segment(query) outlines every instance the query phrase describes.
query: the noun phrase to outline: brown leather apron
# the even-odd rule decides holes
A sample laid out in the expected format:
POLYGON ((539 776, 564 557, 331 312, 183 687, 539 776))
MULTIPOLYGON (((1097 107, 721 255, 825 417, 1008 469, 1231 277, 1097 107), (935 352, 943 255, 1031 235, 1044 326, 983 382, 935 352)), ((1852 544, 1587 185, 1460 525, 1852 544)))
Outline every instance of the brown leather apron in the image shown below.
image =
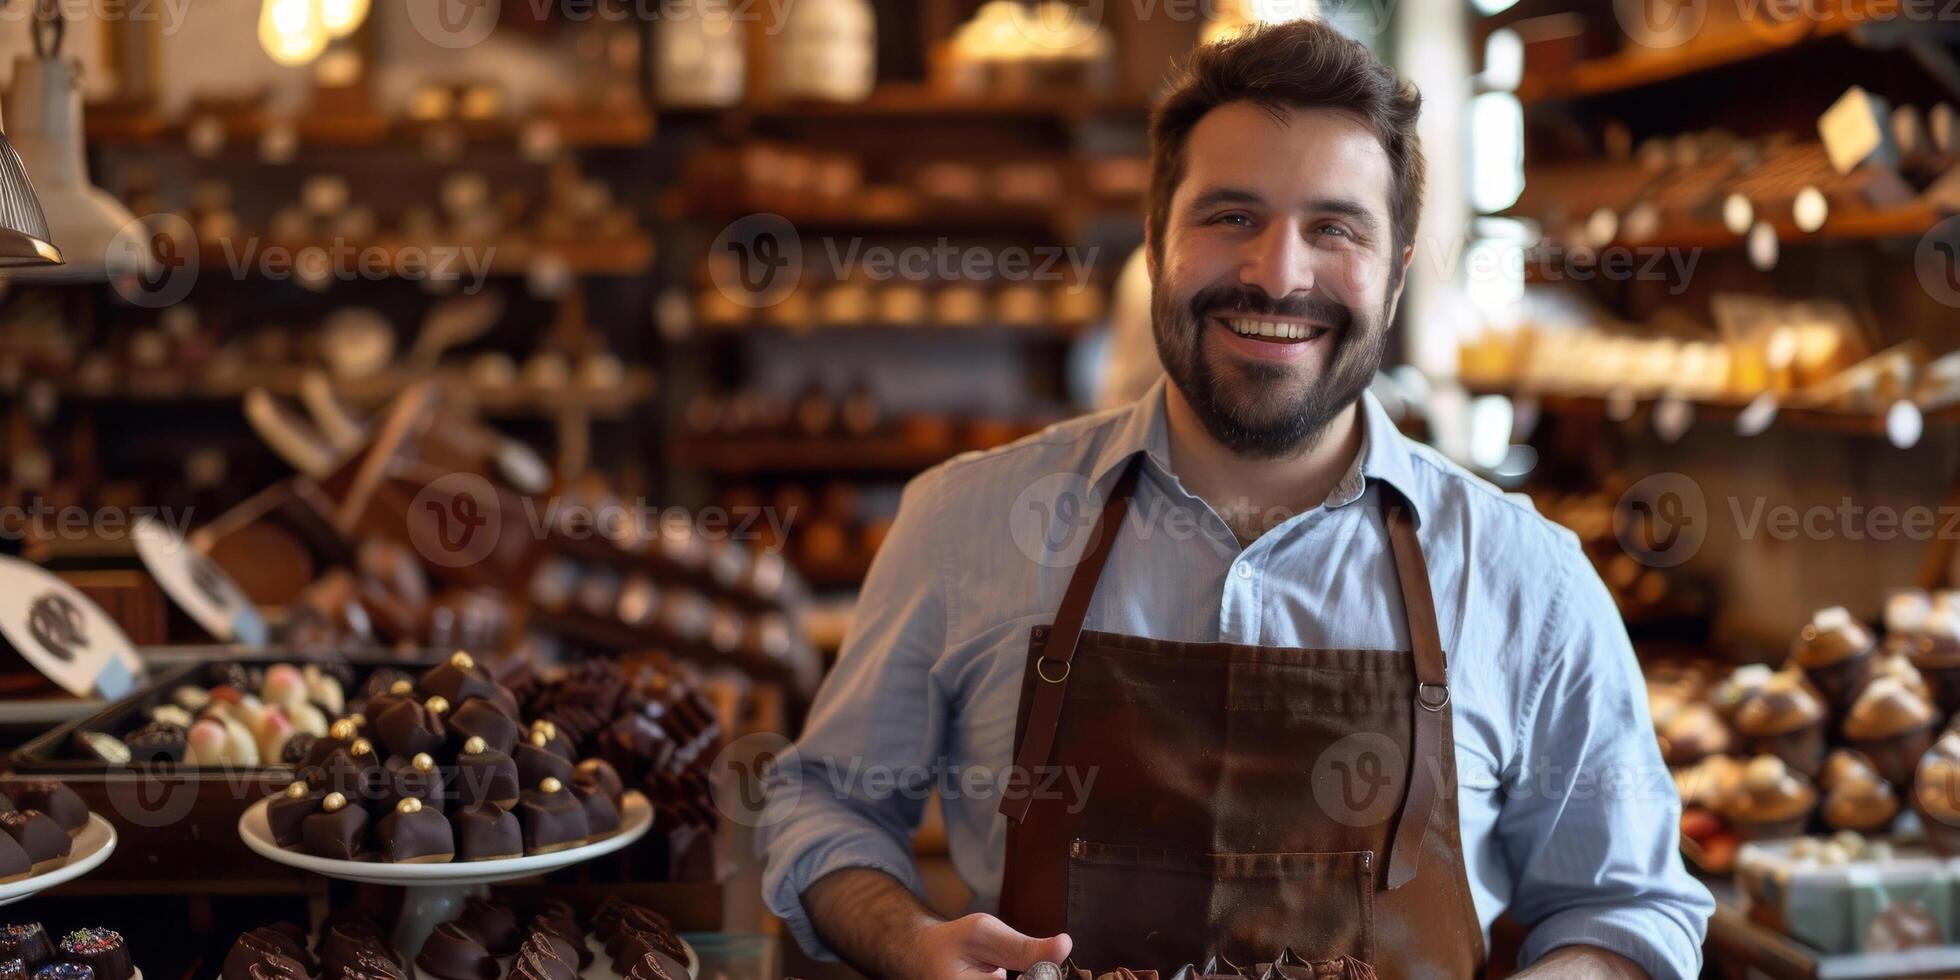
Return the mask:
POLYGON ((1076 963, 1101 971, 1120 966, 1167 971, 1217 954, 1241 965, 1273 961, 1285 947, 1315 962, 1354 957, 1386 977, 1469 977, 1483 965, 1483 940, 1461 858, 1449 689, 1428 575, 1407 502, 1390 485, 1379 483, 1413 651, 1306 649, 1166 641, 1082 629, 1090 600, 1126 513, 1142 465, 1139 455, 1118 479, 1052 626, 1034 628, 1019 707, 1016 768, 1000 810, 1009 818, 1000 914, 1011 927, 1036 937, 1068 932, 1076 963), (1079 799, 1075 789, 1093 771, 1094 781, 1079 799))

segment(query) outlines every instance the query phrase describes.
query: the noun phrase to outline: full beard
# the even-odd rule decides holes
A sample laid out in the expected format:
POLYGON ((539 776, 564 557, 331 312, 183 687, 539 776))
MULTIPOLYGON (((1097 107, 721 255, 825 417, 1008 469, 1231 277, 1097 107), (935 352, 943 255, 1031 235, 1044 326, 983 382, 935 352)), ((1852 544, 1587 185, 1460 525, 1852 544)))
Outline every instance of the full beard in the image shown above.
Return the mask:
POLYGON ((1295 455, 1315 447, 1331 420, 1354 403, 1373 380, 1385 350, 1387 309, 1375 315, 1362 313, 1323 295, 1291 296, 1275 301, 1260 290, 1241 286, 1211 286, 1200 290, 1187 301, 1180 301, 1163 282, 1153 283, 1153 331, 1161 363, 1212 438, 1241 457, 1270 459, 1295 455), (1319 378, 1303 377, 1300 369, 1289 365, 1236 360, 1224 367, 1214 363, 1205 341, 1209 317, 1226 314, 1307 317, 1329 325, 1327 363, 1319 378))

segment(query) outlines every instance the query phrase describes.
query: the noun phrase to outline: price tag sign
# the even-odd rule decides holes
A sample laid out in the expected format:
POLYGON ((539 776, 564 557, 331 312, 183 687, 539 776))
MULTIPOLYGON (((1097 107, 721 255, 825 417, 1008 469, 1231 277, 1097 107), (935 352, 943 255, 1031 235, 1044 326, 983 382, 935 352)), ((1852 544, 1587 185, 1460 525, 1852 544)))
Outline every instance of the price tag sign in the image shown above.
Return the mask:
POLYGON ((144 677, 144 667, 126 634, 103 609, 70 584, 30 562, 0 556, 0 637, 50 680, 79 698, 97 694, 112 701, 130 694, 144 677))
POLYGON ((165 594, 208 633, 219 641, 263 646, 269 634, 263 618, 235 580, 174 530, 147 515, 136 522, 132 531, 138 556, 165 594))

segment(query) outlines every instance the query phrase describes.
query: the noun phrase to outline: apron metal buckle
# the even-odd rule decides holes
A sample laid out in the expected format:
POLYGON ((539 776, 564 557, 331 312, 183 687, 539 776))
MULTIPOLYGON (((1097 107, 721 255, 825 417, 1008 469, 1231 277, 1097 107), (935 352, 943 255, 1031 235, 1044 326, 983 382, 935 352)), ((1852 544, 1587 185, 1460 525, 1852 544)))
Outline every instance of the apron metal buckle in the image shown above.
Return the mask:
POLYGON ((1426 710, 1437 713, 1450 704, 1450 692, 1447 683, 1436 683, 1422 682, 1418 684, 1417 700, 1419 705, 1426 710), (1440 692, 1440 699, 1432 701, 1433 692, 1440 692))
POLYGON ((1040 657, 1036 665, 1036 672, 1042 681, 1052 684, 1059 684, 1067 680, 1071 669, 1071 663, 1066 661, 1062 662, 1063 669, 1059 677, 1049 677, 1046 671, 1046 666, 1049 662, 1047 657, 1040 657))

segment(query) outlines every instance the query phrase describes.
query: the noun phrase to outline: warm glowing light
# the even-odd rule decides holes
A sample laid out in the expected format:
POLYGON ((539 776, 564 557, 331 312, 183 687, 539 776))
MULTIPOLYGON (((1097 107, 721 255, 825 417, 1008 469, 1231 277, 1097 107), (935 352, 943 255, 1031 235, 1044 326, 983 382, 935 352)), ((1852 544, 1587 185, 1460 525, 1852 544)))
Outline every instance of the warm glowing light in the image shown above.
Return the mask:
POLYGON ((368 16, 371 0, 321 0, 321 17, 323 26, 332 39, 343 39, 359 28, 368 16))
POLYGON ((264 0, 259 28, 259 38, 262 48, 277 63, 284 66, 302 66, 311 62, 323 52, 331 39, 323 17, 323 0, 264 0))

